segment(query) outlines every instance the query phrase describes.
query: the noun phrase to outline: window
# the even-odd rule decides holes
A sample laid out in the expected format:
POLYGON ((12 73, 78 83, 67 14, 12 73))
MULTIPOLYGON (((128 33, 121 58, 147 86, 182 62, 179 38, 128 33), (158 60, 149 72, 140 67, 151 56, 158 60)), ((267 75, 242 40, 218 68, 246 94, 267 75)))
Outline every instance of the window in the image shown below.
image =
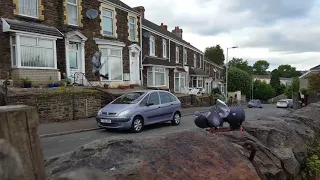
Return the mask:
POLYGON ((149 95, 147 95, 141 102, 139 106, 144 107, 142 106, 146 106, 149 99, 149 95))
POLYGON ((79 44, 75 43, 70 43, 69 46, 69 60, 70 68, 73 69, 78 69, 79 67, 78 61, 79 59, 79 44))
POLYGON ((161 101, 161 104, 171 103, 171 99, 169 95, 167 94, 169 93, 163 92, 159 92, 160 97, 161 101))
POLYGON ((158 92, 155 92, 151 93, 149 97, 148 104, 157 105, 161 104, 160 103, 158 92))
POLYGON ((147 82, 148 87, 161 87, 166 86, 166 72, 165 68, 153 67, 152 67, 148 69, 147 82))
POLYGON ((123 76, 122 51, 121 49, 101 49, 101 63, 104 63, 104 65, 101 70, 101 74, 105 76, 104 77, 103 80, 114 81, 119 81, 123 80, 123 76))
POLYGON ((200 64, 199 68, 202 68, 202 56, 200 54, 200 64))
POLYGON ((197 67, 197 63, 196 54, 194 54, 194 67, 196 68, 197 67))
POLYGON ((114 19, 114 12, 112 10, 106 9, 102 9, 102 18, 103 28, 102 26, 103 35, 113 36, 114 34, 114 23, 113 25, 114 19))
POLYGON ((179 47, 176 47, 176 63, 179 63, 179 47))
POLYGON ((187 63, 187 51, 184 47, 183 52, 183 61, 186 66, 187 63))
POLYGON ((186 73, 180 73, 176 72, 174 76, 175 76, 174 86, 175 92, 182 92, 182 91, 185 87, 186 82, 185 78, 186 80, 185 76, 186 78, 186 73))
POLYGON ((198 88, 202 88, 203 86, 203 77, 197 77, 198 84, 197 85, 198 88))
POLYGON ((154 36, 150 36, 149 42, 150 46, 150 54, 151 56, 155 56, 155 37, 154 36))
POLYGON ((136 19, 132 17, 130 17, 129 20, 129 24, 130 38, 131 41, 136 41, 136 19))
POLYGON ((172 102, 178 101, 177 100, 177 98, 173 95, 169 93, 168 94, 169 96, 172 102))
POLYGON ((119 97, 111 103, 114 104, 135 104, 141 100, 143 96, 144 94, 145 96, 145 92, 129 92, 131 93, 127 93, 119 97))
POLYGON ((164 38, 162 42, 163 52, 163 57, 166 58, 167 56, 167 46, 166 41, 164 38))
POLYGON ((38 38, 35 37, 21 36, 20 35, 16 37, 11 37, 13 60, 13 65, 19 68, 20 67, 46 68, 56 68, 56 55, 55 40, 38 38), (17 51, 18 47, 20 49, 20 53, 19 55, 17 51))
POLYGON ((192 87, 195 88, 202 88, 203 86, 203 77, 198 77, 200 76, 196 77, 192 77, 192 87))
POLYGON ((78 3, 77 1, 79 0, 67 0, 67 12, 68 20, 68 24, 73 25, 78 25, 78 3))
POLYGON ((38 16, 38 0, 18 0, 19 14, 25 16, 26 16, 37 18, 38 16))

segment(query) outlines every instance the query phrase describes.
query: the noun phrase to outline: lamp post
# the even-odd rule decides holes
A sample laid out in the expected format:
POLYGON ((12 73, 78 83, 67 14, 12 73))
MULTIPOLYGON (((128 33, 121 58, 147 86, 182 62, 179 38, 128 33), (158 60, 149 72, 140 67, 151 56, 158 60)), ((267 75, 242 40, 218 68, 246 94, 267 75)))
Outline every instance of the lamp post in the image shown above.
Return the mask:
POLYGON ((226 102, 228 102, 228 88, 227 90, 228 86, 228 51, 229 49, 233 49, 238 48, 238 46, 235 46, 227 48, 226 57, 226 85, 225 90, 226 88, 225 92, 226 90, 226 95, 227 99, 226 97, 226 102))

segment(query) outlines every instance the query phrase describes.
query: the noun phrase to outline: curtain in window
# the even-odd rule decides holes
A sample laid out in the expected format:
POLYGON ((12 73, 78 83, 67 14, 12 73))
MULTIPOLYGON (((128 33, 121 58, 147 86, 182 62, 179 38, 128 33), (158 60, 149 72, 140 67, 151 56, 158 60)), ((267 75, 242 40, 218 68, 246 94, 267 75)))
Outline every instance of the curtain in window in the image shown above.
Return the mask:
POLYGON ((38 0, 20 0, 18 1, 19 5, 18 3, 19 9, 19 14, 33 17, 38 17, 38 0))
POLYGON ((158 86, 165 86, 165 73, 161 73, 155 72, 155 85, 158 86))

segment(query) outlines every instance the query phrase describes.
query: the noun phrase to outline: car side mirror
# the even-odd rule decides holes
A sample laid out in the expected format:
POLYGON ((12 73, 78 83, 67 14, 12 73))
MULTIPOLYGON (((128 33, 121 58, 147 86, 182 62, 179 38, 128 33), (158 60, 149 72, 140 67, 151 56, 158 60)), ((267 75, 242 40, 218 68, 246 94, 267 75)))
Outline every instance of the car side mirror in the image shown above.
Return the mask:
POLYGON ((146 106, 150 106, 154 105, 154 103, 147 103, 146 106))

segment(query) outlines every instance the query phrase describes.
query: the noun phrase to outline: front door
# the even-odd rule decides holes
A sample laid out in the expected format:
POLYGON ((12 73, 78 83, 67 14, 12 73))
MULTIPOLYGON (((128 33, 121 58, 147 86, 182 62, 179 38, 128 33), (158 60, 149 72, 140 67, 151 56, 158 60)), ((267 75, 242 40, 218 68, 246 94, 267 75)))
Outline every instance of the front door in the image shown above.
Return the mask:
POLYGON ((139 53, 135 52, 131 52, 130 57, 130 80, 131 84, 139 84, 140 77, 139 64, 139 53))
POLYGON ((80 43, 74 43, 70 42, 69 47, 69 53, 68 51, 69 57, 69 65, 70 69, 69 70, 70 74, 69 78, 70 77, 72 82, 75 83, 81 84, 82 80, 82 74, 80 74, 81 70, 81 58, 80 47, 80 43))

